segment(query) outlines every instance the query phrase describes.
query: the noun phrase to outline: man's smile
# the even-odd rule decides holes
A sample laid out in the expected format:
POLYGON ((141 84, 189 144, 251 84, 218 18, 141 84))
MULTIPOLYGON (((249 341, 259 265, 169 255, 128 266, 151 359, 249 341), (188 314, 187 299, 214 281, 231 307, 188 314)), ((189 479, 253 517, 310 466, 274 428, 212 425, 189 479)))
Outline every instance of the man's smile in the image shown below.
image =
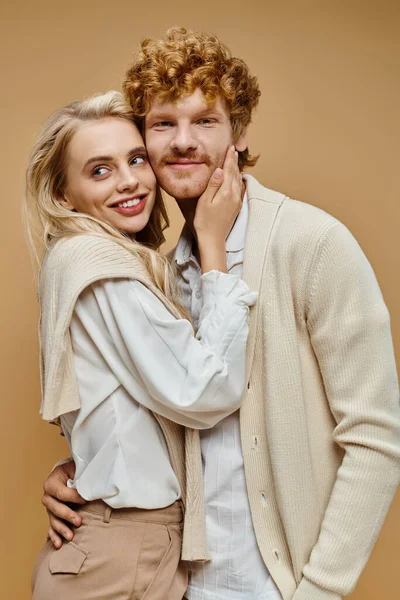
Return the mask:
POLYGON ((203 165, 206 163, 203 161, 195 161, 192 159, 180 158, 182 159, 177 159, 173 161, 168 161, 166 162, 167 166, 175 170, 181 171, 182 170, 189 170, 203 165))

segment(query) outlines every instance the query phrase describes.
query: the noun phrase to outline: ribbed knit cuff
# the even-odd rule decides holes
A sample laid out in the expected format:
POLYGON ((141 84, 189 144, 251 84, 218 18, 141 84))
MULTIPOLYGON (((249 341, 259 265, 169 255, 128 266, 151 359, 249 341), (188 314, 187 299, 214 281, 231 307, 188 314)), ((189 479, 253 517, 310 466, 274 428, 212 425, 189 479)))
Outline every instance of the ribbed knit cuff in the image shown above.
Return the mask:
POLYGON ((319 587, 312 583, 308 580, 303 577, 294 595, 293 596, 292 600, 342 600, 343 596, 335 592, 330 591, 319 587))
POLYGON ((203 563, 208 561, 211 559, 207 546, 205 532, 205 518, 204 514, 197 514, 191 515, 186 512, 184 522, 183 538, 181 559, 186 561, 203 563))

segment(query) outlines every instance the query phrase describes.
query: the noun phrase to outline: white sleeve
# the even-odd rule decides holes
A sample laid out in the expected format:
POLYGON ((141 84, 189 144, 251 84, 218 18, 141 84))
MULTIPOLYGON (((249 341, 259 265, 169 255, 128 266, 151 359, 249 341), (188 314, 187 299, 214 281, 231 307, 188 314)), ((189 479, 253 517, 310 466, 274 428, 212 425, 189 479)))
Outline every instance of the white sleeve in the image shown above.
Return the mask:
POLYGON ((200 319, 200 325, 196 337, 189 321, 174 318, 161 301, 142 284, 130 279, 104 280, 91 285, 80 296, 75 307, 74 319, 79 319, 80 325, 96 347, 117 380, 135 400, 149 409, 180 424, 199 429, 209 428, 239 408, 244 389, 245 377, 245 355, 248 332, 249 307, 255 303, 257 294, 250 292, 246 284, 236 276, 213 271, 202 276, 202 287, 204 306, 200 319))

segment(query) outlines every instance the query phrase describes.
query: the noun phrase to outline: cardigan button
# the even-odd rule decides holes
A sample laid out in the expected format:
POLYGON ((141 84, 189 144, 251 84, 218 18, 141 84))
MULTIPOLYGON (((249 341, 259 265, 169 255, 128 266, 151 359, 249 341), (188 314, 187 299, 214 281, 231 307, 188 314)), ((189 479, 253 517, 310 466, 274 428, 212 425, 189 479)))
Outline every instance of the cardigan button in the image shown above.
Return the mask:
POLYGON ((280 562, 281 558, 280 557, 279 551, 277 549, 273 549, 272 552, 272 553, 274 557, 277 562, 280 562))
POLYGON ((250 389, 250 380, 247 385, 247 389, 250 389))

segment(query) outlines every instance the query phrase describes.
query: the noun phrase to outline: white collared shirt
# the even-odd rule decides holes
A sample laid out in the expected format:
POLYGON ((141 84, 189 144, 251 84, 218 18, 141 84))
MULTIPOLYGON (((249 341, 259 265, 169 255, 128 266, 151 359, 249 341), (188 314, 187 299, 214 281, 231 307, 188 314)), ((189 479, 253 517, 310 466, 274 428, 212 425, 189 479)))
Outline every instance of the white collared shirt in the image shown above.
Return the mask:
MULTIPOLYGON (((263 561, 257 545, 248 500, 241 447, 239 419, 239 411, 236 411, 211 429, 200 432, 204 477, 207 541, 212 560, 192 571, 186 596, 190 600, 281 600, 281 596, 272 579, 263 561)), ((197 326, 202 307, 201 280, 201 268, 192 252, 192 237, 189 230, 185 227, 180 238, 174 257, 178 270, 178 282, 182 302, 191 313, 193 323, 197 326)), ((248 220, 248 202, 245 194, 242 208, 226 243, 228 272, 242 278, 244 251, 248 220)))
POLYGON ((188 320, 175 318, 152 292, 139 282, 129 279, 103 280, 92 284, 78 297, 70 327, 76 376, 81 402, 81 410, 61 416, 61 424, 76 465, 75 480, 68 483, 87 500, 101 499, 114 508, 131 507, 154 509, 168 506, 180 497, 180 487, 171 465, 164 437, 152 411, 183 425, 198 429, 210 427, 238 408, 245 383, 244 361, 248 329, 249 308, 257 298, 237 276, 212 271, 202 276, 199 282, 203 304, 197 336, 188 320))

